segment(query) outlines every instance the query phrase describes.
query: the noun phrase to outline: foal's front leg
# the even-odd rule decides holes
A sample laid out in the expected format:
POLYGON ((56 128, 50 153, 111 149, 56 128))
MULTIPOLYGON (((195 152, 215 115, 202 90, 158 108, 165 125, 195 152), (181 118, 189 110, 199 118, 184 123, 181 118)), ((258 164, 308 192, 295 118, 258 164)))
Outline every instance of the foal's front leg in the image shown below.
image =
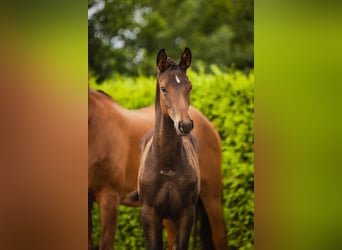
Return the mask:
POLYGON ((176 226, 178 230, 177 232, 175 244, 173 249, 180 250, 187 250, 191 231, 192 227, 194 223, 194 207, 187 207, 189 208, 185 208, 176 222, 176 226))
POLYGON ((143 205, 141 211, 141 219, 142 225, 144 232, 146 245, 146 249, 149 250, 162 250, 163 248, 162 233, 162 220, 158 215, 155 208, 152 208, 145 205, 143 205))

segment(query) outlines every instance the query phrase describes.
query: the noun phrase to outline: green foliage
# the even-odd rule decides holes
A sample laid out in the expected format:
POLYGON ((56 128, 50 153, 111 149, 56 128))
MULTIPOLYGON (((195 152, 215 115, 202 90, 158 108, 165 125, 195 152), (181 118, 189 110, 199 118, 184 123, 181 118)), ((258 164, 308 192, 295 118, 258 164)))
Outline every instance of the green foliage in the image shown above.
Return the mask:
POLYGON ((204 62, 208 65, 214 63, 223 69, 232 65, 239 69, 246 69, 253 68, 254 63, 253 54, 254 26, 254 0, 215 0, 211 1, 195 0, 150 1, 140 0, 118 0, 114 1, 104 0, 88 0, 88 10, 92 11, 95 6, 104 6, 88 18, 88 64, 92 75, 98 77, 98 83, 111 77, 113 73, 117 73, 129 75, 154 75, 155 56, 159 49, 166 48, 172 57, 177 58, 186 45, 191 48, 196 60, 204 62))
MULTIPOLYGON (((253 71, 247 75, 239 71, 224 72, 214 65, 210 66, 211 74, 206 74, 204 68, 199 65, 199 73, 188 70, 188 76, 193 85, 191 97, 191 104, 202 111, 214 124, 220 135, 222 142, 222 150, 223 156, 222 169, 224 189, 223 194, 223 208, 229 244, 232 249, 254 249, 254 243, 254 125, 254 75, 253 71)), ((155 77, 139 77, 133 78, 116 76, 114 83, 110 80, 98 87, 93 81, 90 86, 103 90, 113 96, 114 99, 127 108, 139 108, 153 103, 155 94, 155 77)), ((139 219, 139 208, 129 208, 121 206, 120 210, 118 230, 116 237, 116 249, 144 249, 144 241, 139 219)), ((95 239, 99 234, 99 216, 95 215, 95 239)), ((97 209, 94 214, 99 214, 97 209)))

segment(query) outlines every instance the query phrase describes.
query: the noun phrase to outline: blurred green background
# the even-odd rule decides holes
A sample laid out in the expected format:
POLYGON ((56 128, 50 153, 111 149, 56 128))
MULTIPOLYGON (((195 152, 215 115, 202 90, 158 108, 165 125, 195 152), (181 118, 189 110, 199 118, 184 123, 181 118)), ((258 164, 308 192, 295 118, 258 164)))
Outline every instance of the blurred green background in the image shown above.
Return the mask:
POLYGON ((88 0, 88 61, 90 74, 100 82, 111 77, 114 72, 127 75, 153 75, 155 71, 155 55, 161 48, 165 48, 169 54, 175 57, 187 46, 191 48, 195 64, 191 68, 198 69, 201 64, 208 72, 210 64, 215 64, 222 69, 229 67, 247 71, 254 67, 253 49, 254 29, 254 0, 214 0, 210 1, 200 0, 174 0, 170 1, 122 0, 112 1, 88 0))

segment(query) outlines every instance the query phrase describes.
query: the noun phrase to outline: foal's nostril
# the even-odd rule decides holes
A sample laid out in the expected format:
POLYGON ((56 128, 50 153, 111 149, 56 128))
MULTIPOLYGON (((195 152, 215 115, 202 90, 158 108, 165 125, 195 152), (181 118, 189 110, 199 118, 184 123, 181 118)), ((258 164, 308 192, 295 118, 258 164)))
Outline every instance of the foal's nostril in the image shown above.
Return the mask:
POLYGON ((178 125, 178 129, 183 133, 184 132, 183 129, 183 125, 184 125, 182 121, 180 121, 178 125))
POLYGON ((190 120, 190 123, 186 124, 184 124, 181 120, 179 123, 178 127, 181 132, 185 134, 189 134, 193 128, 194 126, 193 120, 190 120))

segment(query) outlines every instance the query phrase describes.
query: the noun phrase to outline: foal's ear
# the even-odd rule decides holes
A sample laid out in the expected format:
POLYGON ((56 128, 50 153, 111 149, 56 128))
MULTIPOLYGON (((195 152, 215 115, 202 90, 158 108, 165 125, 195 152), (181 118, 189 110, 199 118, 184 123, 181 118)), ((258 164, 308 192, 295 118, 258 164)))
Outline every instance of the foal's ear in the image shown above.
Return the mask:
POLYGON ((184 51, 181 56, 181 59, 179 65, 185 72, 186 70, 190 65, 191 63, 191 60, 192 56, 191 51, 190 49, 186 47, 184 51))
POLYGON ((164 48, 162 49, 158 52, 158 53, 157 57, 156 62, 158 69, 160 72, 164 71, 167 67, 167 62, 166 64, 167 59, 167 55, 164 48))

